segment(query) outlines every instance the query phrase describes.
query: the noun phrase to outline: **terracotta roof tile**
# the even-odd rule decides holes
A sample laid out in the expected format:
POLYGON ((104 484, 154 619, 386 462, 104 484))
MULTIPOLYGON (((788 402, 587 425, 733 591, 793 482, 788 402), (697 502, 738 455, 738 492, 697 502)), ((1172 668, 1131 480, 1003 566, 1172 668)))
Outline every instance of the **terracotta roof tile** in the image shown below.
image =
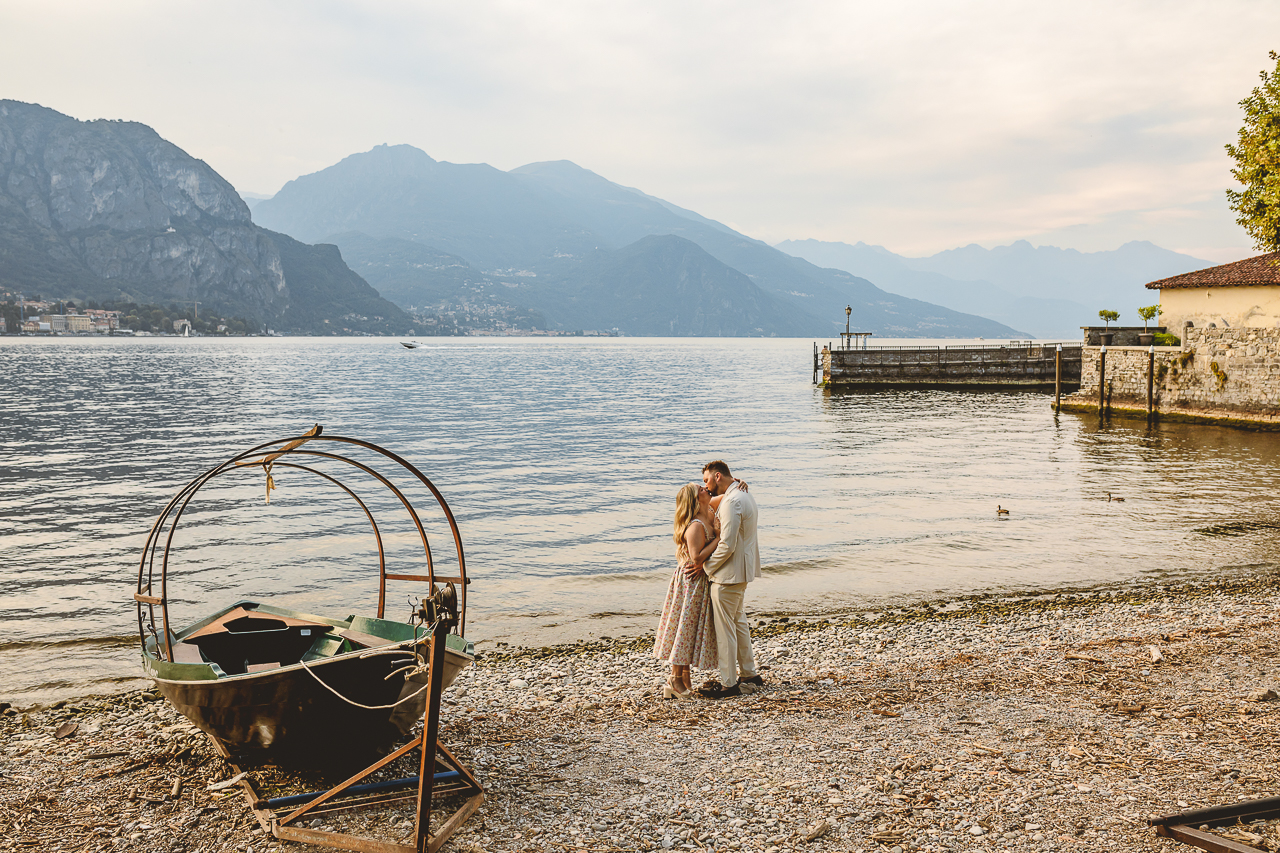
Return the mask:
POLYGON ((1280 285, 1280 252, 1275 252, 1150 282, 1145 286, 1151 289, 1267 285, 1280 285))

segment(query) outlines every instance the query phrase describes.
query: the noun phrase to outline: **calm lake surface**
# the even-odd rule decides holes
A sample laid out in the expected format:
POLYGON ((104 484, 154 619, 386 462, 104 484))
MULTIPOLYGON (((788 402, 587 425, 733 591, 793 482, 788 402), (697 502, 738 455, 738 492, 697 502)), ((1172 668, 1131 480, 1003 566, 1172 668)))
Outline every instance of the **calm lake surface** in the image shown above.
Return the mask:
MULTIPOLYGON (((1020 590, 1272 568, 1280 561, 1276 458, 1280 436, 1172 423, 1149 431, 1143 423, 1054 414, 1041 394, 938 392, 829 393, 811 385, 811 340, 637 339, 437 339, 410 351, 391 339, 0 339, 0 698, 21 705, 119 688, 138 677, 136 618, 131 598, 145 534, 168 499, 192 477, 252 445, 324 424, 325 432, 378 442, 418 465, 444 493, 460 523, 471 577, 468 635, 483 649, 497 642, 541 643, 651 631, 674 562, 670 523, 677 486, 699 476, 702 463, 721 456, 747 481, 761 508, 765 579, 751 586, 752 613, 846 611, 901 598, 994 590, 1020 590)), ((179 532, 169 586, 176 627, 239 598, 264 597, 311 612, 371 613, 376 605, 377 553, 364 515, 336 490, 296 472, 278 472, 270 506, 258 468, 201 493, 179 532)), ((387 529, 389 570, 418 571, 422 560, 410 532, 387 529)), ((389 591, 388 617, 407 616, 412 584, 389 591)), ((435 527, 432 552, 449 552, 448 534, 435 527)))

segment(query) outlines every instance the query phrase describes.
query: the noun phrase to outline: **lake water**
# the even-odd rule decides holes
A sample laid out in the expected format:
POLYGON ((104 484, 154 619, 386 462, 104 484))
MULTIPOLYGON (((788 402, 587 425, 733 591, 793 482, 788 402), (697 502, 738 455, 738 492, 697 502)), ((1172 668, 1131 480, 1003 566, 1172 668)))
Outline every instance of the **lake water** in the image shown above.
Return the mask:
MULTIPOLYGON (((364 438, 406 456, 438 484, 460 522, 471 578, 468 634, 484 649, 497 642, 540 643, 651 631, 674 560, 670 528, 675 490, 718 456, 748 480, 761 510, 765 576, 748 593, 751 612, 838 612, 908 597, 1063 586, 1274 567, 1280 559, 1276 459, 1280 436, 1175 423, 1150 430, 1140 423, 1053 414, 1045 394, 922 391, 835 394, 812 386, 810 340, 636 339, 439 339, 411 351, 390 339, 9 339, 0 339, 0 698, 22 704, 118 688, 138 677, 135 610, 130 599, 145 535, 168 499, 192 477, 243 449, 323 423, 326 433, 364 438)), ((177 627, 239 597, 263 597, 313 612, 371 612, 376 598, 376 551, 363 514, 337 491, 298 474, 278 471, 271 505, 265 503, 262 471, 254 469, 214 490, 184 519, 169 585, 177 627)), ((412 536, 387 529, 389 562, 408 566, 414 559, 412 536)), ((390 593, 389 616, 407 615, 410 584, 390 593)), ((433 550, 448 551, 448 539, 434 533, 433 550)))

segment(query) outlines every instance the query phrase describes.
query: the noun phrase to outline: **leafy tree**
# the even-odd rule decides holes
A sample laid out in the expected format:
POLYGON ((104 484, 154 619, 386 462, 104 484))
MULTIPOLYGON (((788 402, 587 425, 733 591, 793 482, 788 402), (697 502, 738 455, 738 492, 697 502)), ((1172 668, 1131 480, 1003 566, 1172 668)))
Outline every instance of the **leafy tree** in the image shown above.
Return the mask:
POLYGON ((1147 330, 1147 324, 1160 313, 1160 305, 1151 305, 1153 306, 1140 307, 1137 312, 1144 323, 1144 334, 1147 330))
POLYGON ((13 302, 6 301, 0 304, 0 314, 5 320, 7 333, 12 334, 16 334, 22 331, 21 325, 22 313, 19 306, 13 302))
POLYGON ((1118 320, 1119 314, 1117 311, 1107 310, 1100 310, 1098 315, 1105 323, 1107 328, 1109 329, 1109 323, 1118 320))
POLYGON ((1280 55, 1272 50, 1269 55, 1277 64, 1273 72, 1260 71, 1262 84, 1254 88, 1249 96, 1239 102, 1245 113, 1244 126, 1239 130, 1237 145, 1227 144, 1225 149, 1237 164, 1230 174, 1244 187, 1243 191, 1227 190, 1231 208, 1239 214, 1237 221, 1254 240, 1254 248, 1266 252, 1280 251, 1280 55))

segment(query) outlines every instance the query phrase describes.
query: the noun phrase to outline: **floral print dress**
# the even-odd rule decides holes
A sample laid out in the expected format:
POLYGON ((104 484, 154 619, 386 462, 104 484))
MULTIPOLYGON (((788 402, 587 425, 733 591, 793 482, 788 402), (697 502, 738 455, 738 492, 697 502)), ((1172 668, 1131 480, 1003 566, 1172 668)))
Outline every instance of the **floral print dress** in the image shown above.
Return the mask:
MULTIPOLYGON (((691 577, 684 572, 692 563, 683 540, 677 549, 678 564, 671 577, 655 640, 655 656, 673 666, 687 665, 700 670, 715 670, 718 665, 718 652, 711 608, 710 583, 704 572, 691 577)), ((702 521, 695 519, 692 523, 702 524, 709 541, 712 533, 702 521)))

